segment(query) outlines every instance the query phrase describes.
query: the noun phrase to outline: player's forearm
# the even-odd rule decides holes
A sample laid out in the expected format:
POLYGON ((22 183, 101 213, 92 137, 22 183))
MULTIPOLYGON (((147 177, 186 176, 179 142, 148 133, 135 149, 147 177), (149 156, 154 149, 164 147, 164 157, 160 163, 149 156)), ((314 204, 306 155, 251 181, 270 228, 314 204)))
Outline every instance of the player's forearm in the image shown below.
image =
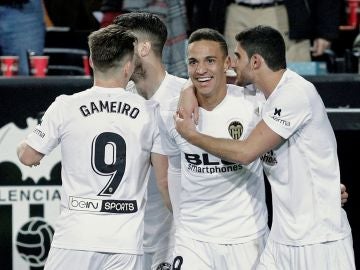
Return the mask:
POLYGON ((195 94, 196 90, 191 80, 189 79, 185 84, 182 89, 181 91, 179 100, 178 105, 178 110, 181 108, 183 110, 188 114, 192 116, 195 123, 198 123, 199 117, 199 108, 198 101, 195 94))
POLYGON ((22 163, 27 166, 35 166, 40 164, 40 160, 42 159, 44 155, 41 153, 40 153, 32 148, 24 141, 21 141, 17 148, 17 154, 20 161, 22 163))
POLYGON ((166 183, 166 188, 165 185, 162 185, 158 183, 158 189, 160 193, 163 200, 165 206, 172 212, 172 206, 170 198, 168 188, 166 183))
POLYGON ((154 170, 155 173, 157 186, 160 193, 163 199, 165 206, 170 210, 172 210, 168 188, 168 157, 164 155, 155 153, 151 153, 151 159, 154 170))
POLYGON ((156 182, 157 180, 157 186, 163 200, 165 206, 171 211, 172 211, 172 207, 169 193, 168 186, 168 181, 167 172, 166 175, 161 176, 163 177, 157 177, 156 182))
POLYGON ((246 165, 254 161, 257 157, 249 148, 246 141, 237 141, 229 139, 216 138, 200 133, 196 131, 192 131, 187 138, 190 143, 201 148, 210 153, 222 159, 227 161, 234 162, 246 165))

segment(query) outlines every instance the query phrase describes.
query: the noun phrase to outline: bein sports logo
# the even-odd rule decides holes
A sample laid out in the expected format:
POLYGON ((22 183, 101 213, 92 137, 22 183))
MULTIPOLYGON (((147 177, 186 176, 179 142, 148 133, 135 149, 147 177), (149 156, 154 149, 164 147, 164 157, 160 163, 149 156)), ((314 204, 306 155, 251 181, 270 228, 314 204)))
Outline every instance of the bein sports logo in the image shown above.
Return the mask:
POLYGON ((37 218, 32 218, 22 226, 18 232, 16 240, 16 246, 19 253, 22 258, 29 263, 31 267, 41 267, 45 265, 46 259, 49 251, 53 236, 54 230, 44 219, 36 217, 37 218))

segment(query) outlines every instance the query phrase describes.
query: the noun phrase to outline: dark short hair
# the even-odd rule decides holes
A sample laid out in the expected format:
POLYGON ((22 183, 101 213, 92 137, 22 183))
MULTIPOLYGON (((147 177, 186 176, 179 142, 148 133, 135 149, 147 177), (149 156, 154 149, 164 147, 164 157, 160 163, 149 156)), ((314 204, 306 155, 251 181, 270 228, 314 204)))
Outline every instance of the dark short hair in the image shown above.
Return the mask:
POLYGON ((153 51, 156 55, 161 57, 164 46, 167 39, 167 30, 166 26, 159 17, 153 14, 146 12, 132 12, 117 16, 114 20, 113 23, 122 27, 132 32, 139 38, 138 34, 146 36, 152 44, 153 51))
POLYGON ((88 38, 88 43, 90 51, 91 58, 94 65, 94 69, 98 69, 99 71, 103 72, 113 67, 120 65, 122 60, 128 56, 132 59, 134 52, 134 44, 137 39, 131 32, 124 29, 116 25, 110 25, 100 29, 91 33, 88 38))
POLYGON ((271 27, 259 25, 255 27, 247 29, 237 34, 235 38, 246 52, 250 59, 254 54, 258 54, 262 56, 268 66, 271 70, 275 71, 286 68, 286 54, 285 43, 283 38, 280 32, 271 27))
POLYGON ((214 41, 218 43, 219 43, 220 47, 223 52, 225 57, 228 56, 228 49, 227 44, 223 35, 218 32, 217 30, 209 28, 202 28, 193 32, 190 36, 188 40, 188 44, 190 44, 194 42, 203 40, 214 41))

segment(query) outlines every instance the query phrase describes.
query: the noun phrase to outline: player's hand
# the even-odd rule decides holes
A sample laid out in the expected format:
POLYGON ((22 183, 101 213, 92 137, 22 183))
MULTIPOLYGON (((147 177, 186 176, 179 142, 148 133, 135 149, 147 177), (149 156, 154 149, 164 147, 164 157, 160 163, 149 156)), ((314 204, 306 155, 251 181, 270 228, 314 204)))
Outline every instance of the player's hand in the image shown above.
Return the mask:
POLYGON ((178 110, 181 108, 189 115, 193 117, 193 120, 196 125, 198 123, 199 115, 199 109, 198 102, 195 95, 195 90, 191 80, 188 80, 183 87, 181 91, 179 100, 178 105, 177 113, 181 116, 181 112, 178 110))
POLYGON ((321 38, 318 38, 314 40, 314 42, 313 46, 311 50, 314 57, 320 56, 324 54, 325 50, 330 48, 331 42, 325 39, 321 38))
POLYGON ((35 163, 29 167, 38 167, 36 166, 40 165, 40 161, 36 163, 35 163))
POLYGON ((346 202, 347 202, 349 195, 346 191, 346 186, 344 184, 340 184, 341 196, 341 204, 343 207, 346 202))
POLYGON ((177 112, 174 114, 175 127, 179 134, 185 139, 189 141, 191 137, 191 135, 197 132, 195 124, 190 114, 185 111, 182 107, 179 107, 177 112))

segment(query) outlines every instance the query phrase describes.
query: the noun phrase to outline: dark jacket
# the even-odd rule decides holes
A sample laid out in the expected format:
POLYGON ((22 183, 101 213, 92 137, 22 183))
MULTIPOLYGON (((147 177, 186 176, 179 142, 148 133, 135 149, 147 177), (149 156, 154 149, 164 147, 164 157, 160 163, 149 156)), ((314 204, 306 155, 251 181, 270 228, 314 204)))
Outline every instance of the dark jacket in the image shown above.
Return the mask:
POLYGON ((306 39, 323 38, 329 40, 337 39, 338 35, 340 22, 340 0, 285 0, 285 3, 287 10, 289 22, 289 35, 290 39, 306 39))
POLYGON ((20 8, 25 4, 29 2, 29 0, 0 0, 0 6, 8 6, 16 8, 20 8))
POLYGON ((226 9, 227 5, 233 2, 230 0, 185 0, 186 9, 188 22, 188 36, 194 31, 200 28, 209 27, 207 28, 212 28, 222 33, 224 32, 226 9))
POLYGON ((123 7, 123 1, 121 0, 103 0, 101 6, 100 10, 103 12, 121 12, 123 7))
POLYGON ((44 0, 44 2, 50 18, 54 24, 54 26, 64 27, 68 27, 72 30, 77 31, 93 31, 99 29, 99 23, 92 13, 94 10, 98 10, 96 6, 98 1, 92 0, 53 0, 44 0))

